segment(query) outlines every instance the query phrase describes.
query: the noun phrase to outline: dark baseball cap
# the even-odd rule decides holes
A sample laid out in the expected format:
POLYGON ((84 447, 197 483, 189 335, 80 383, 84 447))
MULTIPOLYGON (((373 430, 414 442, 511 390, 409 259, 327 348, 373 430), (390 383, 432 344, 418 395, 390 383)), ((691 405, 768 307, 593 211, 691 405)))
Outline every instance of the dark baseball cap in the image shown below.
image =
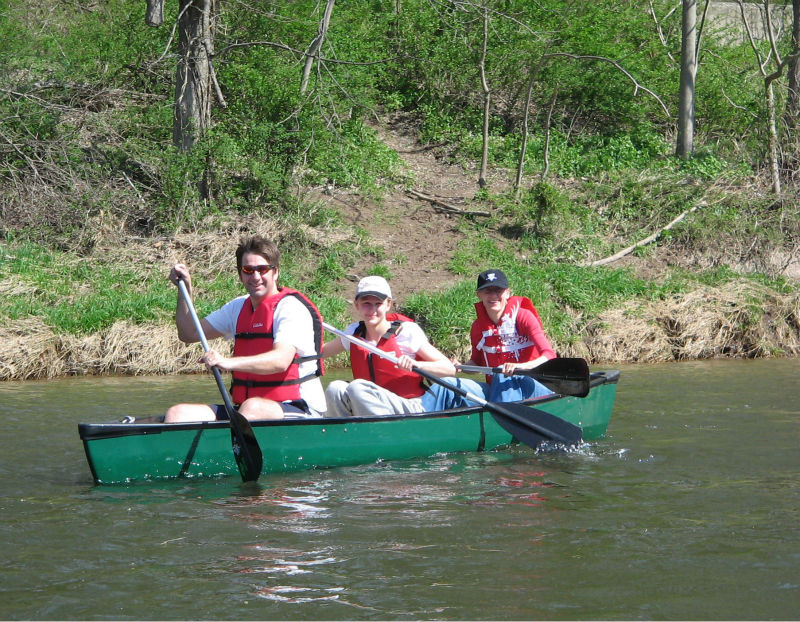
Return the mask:
POLYGON ((505 274, 501 271, 496 269, 491 269, 483 272, 478 275, 477 284, 477 290, 479 290, 490 287, 496 287, 504 289, 510 288, 505 274))

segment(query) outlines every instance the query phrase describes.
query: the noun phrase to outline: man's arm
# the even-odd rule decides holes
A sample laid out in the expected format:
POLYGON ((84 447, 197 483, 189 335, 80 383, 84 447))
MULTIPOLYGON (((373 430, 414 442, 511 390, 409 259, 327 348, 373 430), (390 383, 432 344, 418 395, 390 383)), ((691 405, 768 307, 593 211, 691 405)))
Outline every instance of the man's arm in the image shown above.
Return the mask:
MULTIPOLYGON (((175 320, 179 340, 184 343, 195 343, 201 341, 198 334, 187 305, 183 298, 179 296, 177 306, 175 320)), ((223 333, 219 332, 207 319, 201 318, 200 323, 207 340, 223 337, 223 333)))
POLYGON ((274 343, 273 348, 266 352, 256 355, 249 356, 227 357, 223 356, 214 350, 210 350, 201 360, 209 366, 215 366, 225 371, 234 371, 264 375, 268 375, 285 371, 291 365, 297 351, 293 346, 283 343, 274 343))
MULTIPOLYGON (((180 292, 178 292, 175 320, 179 340, 184 343, 195 343, 201 341, 198 335, 187 304, 180 292)), ((187 265, 178 263, 174 265, 170 271, 169 280, 177 287, 179 279, 183 281, 186 287, 189 297, 193 299, 191 277, 187 265)), ((223 334, 216 330, 206 319, 201 319, 201 325, 207 339, 222 338, 223 334)))

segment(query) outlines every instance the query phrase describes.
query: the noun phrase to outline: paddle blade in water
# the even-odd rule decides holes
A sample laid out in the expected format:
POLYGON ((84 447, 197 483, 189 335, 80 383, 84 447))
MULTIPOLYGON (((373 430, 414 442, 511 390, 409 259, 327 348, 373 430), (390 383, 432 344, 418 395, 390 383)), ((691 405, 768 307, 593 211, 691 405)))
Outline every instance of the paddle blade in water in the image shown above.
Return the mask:
POLYGON ((496 413, 491 413, 498 424, 518 441, 523 444, 536 450, 542 443, 547 442, 548 439, 540 435, 529 427, 521 424, 514 420, 496 413))
POLYGON ((231 437, 234 456, 242 478, 244 482, 255 481, 260 477, 263 464, 263 457, 262 452, 249 421, 235 409, 231 414, 231 421, 234 422, 231 427, 231 437))
POLYGON ((500 415, 497 422, 522 442, 534 448, 538 447, 542 438, 567 445, 576 445, 582 443, 582 432, 581 428, 556 416, 538 409, 518 403, 492 403, 487 404, 495 415, 500 415), (505 420, 506 425, 501 422, 501 418, 505 420), (519 433, 512 431, 511 426, 519 433))

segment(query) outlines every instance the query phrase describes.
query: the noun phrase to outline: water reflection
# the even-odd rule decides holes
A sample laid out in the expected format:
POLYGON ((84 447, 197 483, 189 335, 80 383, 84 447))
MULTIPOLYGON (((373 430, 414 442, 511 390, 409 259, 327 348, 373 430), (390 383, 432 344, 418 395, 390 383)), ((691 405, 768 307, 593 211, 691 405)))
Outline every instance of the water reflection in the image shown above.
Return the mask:
POLYGON ((296 533, 326 533, 329 529, 325 521, 330 515, 326 506, 328 498, 326 489, 312 481, 290 487, 277 486, 263 489, 259 492, 222 501, 228 511, 236 514, 238 520, 244 520, 252 528, 264 530, 290 531, 296 533))
POLYGON ((0 386, 0 413, 7 425, 0 439, 0 612, 4 619, 522 619, 793 619, 800 599, 797 509, 800 505, 798 384, 800 361, 721 362, 624 368, 608 437, 576 452, 533 452, 521 446, 483 454, 451 454, 422 459, 265 477, 253 485, 234 478, 143 483, 117 487, 93 487, 76 431, 77 421, 108 419, 118 406, 157 413, 167 404, 216 389, 208 378, 79 380, 0 386))
POLYGON ((328 588, 321 591, 322 593, 315 595, 315 590, 302 587, 279 585, 281 586, 266 587, 259 589, 254 593, 259 597, 275 601, 292 604, 298 604, 323 601, 332 601, 339 600, 344 588, 328 588))

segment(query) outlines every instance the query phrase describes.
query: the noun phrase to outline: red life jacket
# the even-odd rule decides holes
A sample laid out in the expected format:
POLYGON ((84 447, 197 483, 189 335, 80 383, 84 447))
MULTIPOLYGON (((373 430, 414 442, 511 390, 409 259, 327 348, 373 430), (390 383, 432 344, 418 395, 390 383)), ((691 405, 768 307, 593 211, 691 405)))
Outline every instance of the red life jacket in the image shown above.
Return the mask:
MULTIPOLYGON (((426 390, 422 377, 414 372, 404 370, 399 368, 392 362, 368 351, 355 344, 350 344, 350 358, 353 377, 369 380, 386 389, 404 398, 413 398, 421 396, 426 390)), ((389 330, 383 335, 376 345, 378 349, 391 353, 398 357, 402 355, 396 336, 402 322, 413 320, 400 314, 392 313, 386 316, 391 323, 389 330)), ((361 321, 355 332, 355 336, 364 338, 366 334, 366 325, 361 321)))
MULTIPOLYGON (((233 356, 253 356, 272 350, 274 341, 273 326, 275 308, 280 301, 287 296, 294 296, 309 309, 313 321, 314 337, 317 353, 321 352, 323 335, 321 315, 313 303, 303 294, 287 287, 282 287, 277 294, 264 299, 254 311, 250 299, 246 300, 238 317, 233 352, 233 356)), ((249 397, 262 397, 280 402, 300 399, 300 383, 321 376, 324 372, 323 364, 319 355, 303 357, 296 357, 285 371, 273 374, 263 375, 236 371, 232 373, 232 398, 235 404, 240 404, 249 397), (314 373, 301 378, 299 374, 299 364, 309 360, 317 360, 317 367, 314 373)))
POLYGON ((516 325, 517 317, 520 309, 526 309, 532 312, 536 318, 541 323, 538 313, 533 304, 528 298, 519 296, 511 296, 508 301, 497 325, 490 318, 483 304, 479 302, 475 304, 477 316, 474 325, 481 330, 481 339, 474 347, 483 354, 486 366, 497 367, 506 362, 525 362, 538 358, 541 354, 533 340, 518 333, 516 325))

